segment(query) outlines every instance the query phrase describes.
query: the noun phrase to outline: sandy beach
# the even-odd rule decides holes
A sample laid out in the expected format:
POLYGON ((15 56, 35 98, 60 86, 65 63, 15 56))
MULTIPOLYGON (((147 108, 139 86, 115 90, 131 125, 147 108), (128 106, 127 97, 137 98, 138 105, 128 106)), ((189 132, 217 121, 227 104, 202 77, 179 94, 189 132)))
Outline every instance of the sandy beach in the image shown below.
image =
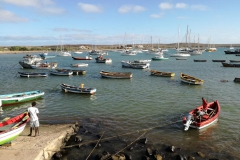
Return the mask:
POLYGON ((12 142, 10 146, 0 146, 0 160, 15 160, 19 159, 30 160, 49 160, 55 152, 59 150, 67 134, 72 134, 74 125, 72 124, 65 124, 47 125, 45 124, 40 126, 39 131, 40 135, 36 137, 32 137, 28 136, 29 132, 29 124, 28 124, 23 131, 20 136, 19 136, 14 140, 12 142))

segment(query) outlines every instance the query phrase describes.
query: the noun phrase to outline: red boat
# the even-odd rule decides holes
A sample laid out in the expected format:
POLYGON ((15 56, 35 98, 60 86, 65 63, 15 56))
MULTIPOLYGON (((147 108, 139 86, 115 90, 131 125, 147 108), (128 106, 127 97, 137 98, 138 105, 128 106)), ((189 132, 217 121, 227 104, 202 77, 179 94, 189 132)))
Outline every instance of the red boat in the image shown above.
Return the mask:
POLYGON ((84 57, 71 57, 75 60, 92 60, 92 57, 91 56, 88 56, 84 57))
POLYGON ((183 123, 185 128, 184 129, 185 131, 189 129, 189 127, 193 128, 200 129, 204 128, 212 124, 218 120, 218 117, 220 113, 220 105, 218 101, 217 100, 213 102, 209 102, 207 105, 207 109, 205 110, 203 109, 203 105, 199 106, 196 108, 190 111, 187 116, 183 117, 183 123), (197 114, 200 112, 202 113, 199 115, 197 114), (197 113, 196 111, 198 111, 198 113, 197 113))

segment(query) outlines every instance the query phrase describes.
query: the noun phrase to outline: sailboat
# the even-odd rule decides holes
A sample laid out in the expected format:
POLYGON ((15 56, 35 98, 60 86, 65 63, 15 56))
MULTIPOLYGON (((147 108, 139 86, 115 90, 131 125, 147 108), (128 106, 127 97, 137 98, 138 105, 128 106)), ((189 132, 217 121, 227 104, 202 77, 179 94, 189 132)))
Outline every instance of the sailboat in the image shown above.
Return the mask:
POLYGON ((62 37, 61 40, 61 50, 59 54, 57 55, 60 56, 64 56, 62 57, 68 56, 72 56, 70 52, 68 51, 64 51, 64 48, 62 44, 62 37))
POLYGON ((169 56, 172 57, 187 57, 191 55, 187 53, 180 53, 179 50, 180 50, 179 47, 179 35, 180 29, 178 29, 178 45, 176 51, 177 53, 169 56))
POLYGON ((198 36, 198 49, 197 50, 195 49, 190 51, 189 53, 192 55, 201 55, 202 53, 202 52, 199 47, 199 34, 198 36))
POLYGON ((229 49, 232 50, 235 48, 231 46, 233 45, 231 44, 229 49))

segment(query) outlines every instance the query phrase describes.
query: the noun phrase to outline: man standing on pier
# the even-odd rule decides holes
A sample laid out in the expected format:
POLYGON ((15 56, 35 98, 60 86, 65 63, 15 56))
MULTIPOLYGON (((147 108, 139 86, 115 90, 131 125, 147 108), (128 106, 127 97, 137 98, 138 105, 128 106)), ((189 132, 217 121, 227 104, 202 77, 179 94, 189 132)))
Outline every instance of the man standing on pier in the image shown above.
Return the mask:
POLYGON ((36 102, 32 102, 32 106, 28 108, 28 114, 30 118, 30 134, 27 136, 32 136, 32 130, 36 129, 35 130, 35 136, 33 137, 36 137, 38 133, 39 136, 39 121, 38 117, 39 111, 37 107, 36 109, 36 102))

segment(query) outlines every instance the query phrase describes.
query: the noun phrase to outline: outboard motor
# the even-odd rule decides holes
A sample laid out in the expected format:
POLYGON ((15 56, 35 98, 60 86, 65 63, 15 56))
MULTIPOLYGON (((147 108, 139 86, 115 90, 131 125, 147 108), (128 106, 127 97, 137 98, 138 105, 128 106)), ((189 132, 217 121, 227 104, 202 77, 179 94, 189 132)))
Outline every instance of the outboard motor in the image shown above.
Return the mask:
POLYGON ((188 130, 190 126, 193 121, 193 115, 191 114, 189 114, 185 117, 187 117, 186 122, 184 125, 185 127, 184 126, 184 131, 187 131, 188 130))

